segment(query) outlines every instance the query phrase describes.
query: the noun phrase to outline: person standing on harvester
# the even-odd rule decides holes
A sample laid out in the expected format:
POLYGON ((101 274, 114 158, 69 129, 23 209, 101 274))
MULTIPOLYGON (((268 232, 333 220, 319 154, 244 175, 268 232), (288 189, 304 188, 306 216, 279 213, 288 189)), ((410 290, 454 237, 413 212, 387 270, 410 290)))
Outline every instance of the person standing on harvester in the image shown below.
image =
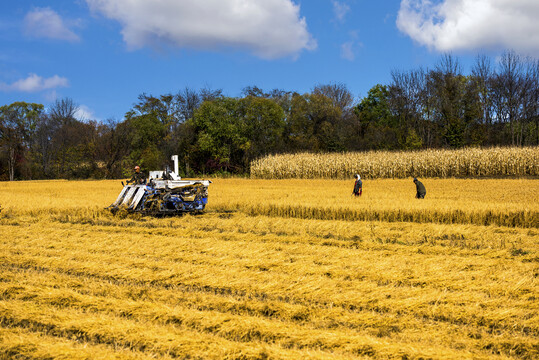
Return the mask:
POLYGON ((416 178, 414 178, 413 182, 415 183, 416 187, 416 198, 419 199, 424 199, 426 192, 425 186, 416 178))
POLYGON ((362 194, 362 182, 359 174, 355 174, 355 178, 356 180, 354 185, 353 194, 353 195, 357 196, 361 196, 362 194))

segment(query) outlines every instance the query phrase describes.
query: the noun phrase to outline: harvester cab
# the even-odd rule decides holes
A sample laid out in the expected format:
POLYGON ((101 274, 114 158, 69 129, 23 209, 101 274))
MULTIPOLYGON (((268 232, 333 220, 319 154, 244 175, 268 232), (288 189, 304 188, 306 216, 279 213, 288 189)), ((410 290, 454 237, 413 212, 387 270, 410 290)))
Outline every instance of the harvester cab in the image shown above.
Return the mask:
POLYGON ((124 208, 129 212, 136 212, 149 215, 159 215, 191 213, 197 213, 203 211, 207 203, 208 195, 208 188, 211 182, 210 180, 182 180, 178 173, 178 156, 175 155, 171 158, 174 162, 174 172, 167 169, 163 171, 150 171, 149 176, 146 180, 145 184, 129 185, 125 185, 119 195, 115 202, 107 208, 114 212, 124 208))

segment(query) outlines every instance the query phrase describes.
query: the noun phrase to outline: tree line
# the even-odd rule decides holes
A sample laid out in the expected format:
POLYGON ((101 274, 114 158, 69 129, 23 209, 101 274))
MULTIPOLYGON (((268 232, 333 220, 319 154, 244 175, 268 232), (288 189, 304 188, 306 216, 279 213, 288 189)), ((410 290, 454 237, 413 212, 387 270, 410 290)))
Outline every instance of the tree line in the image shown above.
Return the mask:
POLYGON ((128 176, 135 163, 148 170, 162 169, 173 154, 179 154, 181 175, 222 172, 240 174, 248 172, 251 160, 270 154, 301 152, 335 152, 373 150, 405 150, 409 149, 539 145, 539 60, 506 51, 495 61, 484 55, 477 56, 470 73, 465 75, 457 57, 444 54, 433 69, 418 68, 407 71, 392 71, 390 84, 375 84, 364 98, 357 100, 344 84, 316 85, 311 92, 302 94, 276 89, 267 92, 255 86, 245 87, 241 97, 226 97, 221 90, 184 88, 175 94, 153 95, 141 94, 122 121, 83 121, 77 118, 78 105, 70 98, 58 99, 47 108, 41 104, 18 102, 0 107, 0 180, 71 178, 118 178, 128 176))

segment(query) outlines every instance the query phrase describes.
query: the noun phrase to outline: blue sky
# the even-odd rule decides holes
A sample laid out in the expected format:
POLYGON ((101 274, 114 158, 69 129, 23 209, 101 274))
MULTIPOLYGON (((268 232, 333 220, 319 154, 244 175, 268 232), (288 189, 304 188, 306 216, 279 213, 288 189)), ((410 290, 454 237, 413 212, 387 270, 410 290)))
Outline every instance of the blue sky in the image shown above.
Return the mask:
POLYGON ((187 87, 197 90, 203 87, 222 90, 226 96, 240 96, 244 86, 257 86, 268 91, 275 88, 302 93, 309 92, 317 84, 343 83, 358 100, 365 96, 370 88, 378 83, 387 84, 391 81, 391 71, 433 67, 445 51, 459 57, 465 74, 469 72, 475 56, 480 53, 489 55, 494 59, 508 48, 524 56, 539 57, 539 0, 531 0, 289 0, 19 0, 0 2, 0 105, 21 101, 43 103, 46 107, 59 98, 70 97, 81 107, 80 118, 104 121, 110 118, 120 121, 142 93, 157 95, 177 92, 187 87))

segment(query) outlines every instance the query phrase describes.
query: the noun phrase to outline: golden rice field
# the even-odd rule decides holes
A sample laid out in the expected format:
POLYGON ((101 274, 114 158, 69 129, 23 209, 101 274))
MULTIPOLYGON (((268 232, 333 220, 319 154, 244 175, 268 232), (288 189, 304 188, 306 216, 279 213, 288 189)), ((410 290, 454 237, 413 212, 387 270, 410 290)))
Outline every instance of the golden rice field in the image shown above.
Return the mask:
POLYGON ((259 180, 255 179, 213 179, 206 213, 181 217, 153 218, 130 215, 114 216, 102 209, 114 201, 121 188, 118 181, 40 181, 0 183, 0 359, 538 359, 539 353, 539 179, 421 179, 428 190, 425 200, 414 200, 415 188, 411 179, 365 180, 362 198, 351 198, 353 180, 259 180))
POLYGON ((252 178, 276 179, 299 178, 314 178, 345 179, 352 178, 355 173, 359 173, 363 178, 396 178, 419 177, 493 177, 510 176, 515 177, 532 176, 539 177, 539 147, 491 148, 470 148, 455 150, 432 149, 406 152, 377 151, 336 153, 307 153, 272 155, 251 162, 251 174, 252 178))

